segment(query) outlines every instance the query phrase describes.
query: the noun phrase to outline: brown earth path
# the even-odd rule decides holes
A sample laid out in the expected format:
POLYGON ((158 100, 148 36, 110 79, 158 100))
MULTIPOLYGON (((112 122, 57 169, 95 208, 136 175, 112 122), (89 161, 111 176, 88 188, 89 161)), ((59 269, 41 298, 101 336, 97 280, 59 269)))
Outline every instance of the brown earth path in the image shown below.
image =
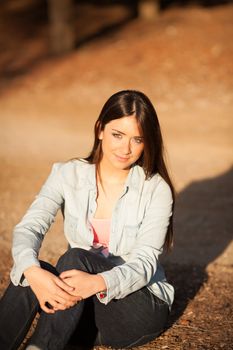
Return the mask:
MULTIPOLYGON (((176 297, 168 328, 159 338, 141 349, 206 350, 233 349, 232 287, 233 255, 232 235, 233 173, 232 167, 233 125, 232 119, 233 111, 233 40, 233 5, 226 5, 209 8, 194 7, 170 9, 162 13, 155 23, 147 23, 141 20, 130 21, 119 29, 104 37, 86 44, 73 53, 58 59, 45 57, 44 31, 38 33, 33 40, 23 40, 22 46, 8 68, 17 71, 17 62, 28 62, 30 54, 37 49, 39 61, 21 75, 17 75, 13 78, 8 74, 1 79, 0 112, 1 127, 0 132, 0 221, 0 292, 3 292, 9 280, 9 273, 12 262, 10 253, 12 227, 18 222, 48 174, 53 162, 87 154, 91 144, 93 123, 106 99, 115 91, 127 88, 142 90, 152 99, 160 119, 168 155, 168 162, 177 190, 177 207, 175 219, 175 247, 173 253, 164 259, 169 280, 175 285, 176 297)), ((60 215, 44 242, 41 257, 54 263, 66 246, 62 233, 62 221, 60 215)), ((16 41, 20 39, 16 28, 16 41)))

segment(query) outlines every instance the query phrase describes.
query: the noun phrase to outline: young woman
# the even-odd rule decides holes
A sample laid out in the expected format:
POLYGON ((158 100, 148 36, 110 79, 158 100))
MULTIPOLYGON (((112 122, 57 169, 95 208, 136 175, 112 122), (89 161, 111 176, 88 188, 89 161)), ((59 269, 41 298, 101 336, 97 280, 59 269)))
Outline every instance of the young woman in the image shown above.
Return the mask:
POLYGON ((152 340, 161 333, 164 328, 173 300, 174 289, 166 280, 163 269, 158 261, 164 247, 169 248, 172 243, 172 217, 174 202, 174 190, 163 159, 163 146, 161 132, 156 112, 148 97, 139 91, 125 90, 112 95, 105 104, 95 125, 95 137, 93 149, 87 159, 77 159, 55 164, 50 175, 33 203, 21 221, 14 229, 13 248, 14 267, 11 272, 11 282, 0 303, 0 350, 15 350, 22 342, 37 312, 40 311, 40 316, 34 333, 29 341, 26 349, 57 350, 65 348, 68 343, 77 344, 84 342, 87 346, 104 345, 120 349, 144 344, 152 340), (70 248, 60 258, 55 268, 49 264, 38 260, 38 255, 43 239, 60 208, 64 217, 64 232, 70 248))

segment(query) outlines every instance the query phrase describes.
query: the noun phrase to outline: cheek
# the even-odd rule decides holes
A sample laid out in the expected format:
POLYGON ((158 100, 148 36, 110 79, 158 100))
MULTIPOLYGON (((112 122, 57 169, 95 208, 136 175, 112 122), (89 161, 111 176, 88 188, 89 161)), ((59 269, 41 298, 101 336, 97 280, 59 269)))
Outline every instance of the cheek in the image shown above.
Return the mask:
POLYGON ((103 139, 102 142, 102 149, 105 153, 110 151, 114 149, 115 148, 117 147, 115 145, 111 138, 107 138, 107 137, 103 139))
POLYGON ((143 152, 144 148, 144 145, 140 145, 142 146, 137 146, 135 150, 135 156, 136 154, 139 158, 143 152))

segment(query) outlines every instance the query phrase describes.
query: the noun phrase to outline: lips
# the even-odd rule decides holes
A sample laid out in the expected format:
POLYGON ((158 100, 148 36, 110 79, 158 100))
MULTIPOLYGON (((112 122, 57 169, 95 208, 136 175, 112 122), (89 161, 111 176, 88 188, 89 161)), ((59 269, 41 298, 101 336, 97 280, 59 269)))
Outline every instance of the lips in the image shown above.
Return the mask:
POLYGON ((115 155, 118 160, 122 162, 127 162, 129 159, 129 157, 124 157, 116 155, 115 155))

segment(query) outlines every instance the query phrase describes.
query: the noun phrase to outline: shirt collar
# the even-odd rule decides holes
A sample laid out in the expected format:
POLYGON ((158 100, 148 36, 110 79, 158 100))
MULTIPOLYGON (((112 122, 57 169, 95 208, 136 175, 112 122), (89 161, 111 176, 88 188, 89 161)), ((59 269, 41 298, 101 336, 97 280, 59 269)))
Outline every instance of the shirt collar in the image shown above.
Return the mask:
MULTIPOLYGON (((124 188, 124 193, 126 193, 127 192, 129 188, 138 186, 139 182, 142 178, 145 178, 144 170, 139 165, 136 165, 132 166, 127 176, 124 188)), ((89 167, 87 168, 87 172, 83 172, 82 185, 89 186, 89 189, 96 189, 96 164, 92 164, 88 163, 89 167)))

